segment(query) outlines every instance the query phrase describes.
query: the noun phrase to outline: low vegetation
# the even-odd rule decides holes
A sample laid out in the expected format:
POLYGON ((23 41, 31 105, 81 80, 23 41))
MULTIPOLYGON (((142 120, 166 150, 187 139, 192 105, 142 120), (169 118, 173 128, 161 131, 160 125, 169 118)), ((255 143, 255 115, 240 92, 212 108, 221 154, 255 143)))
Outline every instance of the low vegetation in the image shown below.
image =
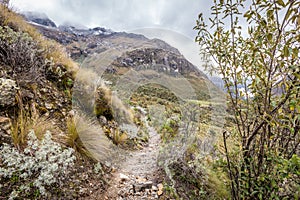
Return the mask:
POLYGON ((87 152, 79 138, 76 128, 76 118, 70 113, 72 104, 71 98, 75 72, 77 71, 77 65, 69 58, 64 50, 56 42, 47 40, 20 16, 1 3, 0 4, 0 71, 1 81, 13 84, 14 90, 7 89, 8 97, 13 96, 9 105, 1 104, 5 101, 1 98, 0 114, 11 121, 4 133, 11 134, 12 142, 0 143, 0 198, 9 199, 74 199, 89 195, 91 191, 99 190, 105 187, 105 182, 103 177, 105 168, 102 164, 96 163, 87 152))
POLYGON ((75 162, 74 150, 71 148, 63 148, 60 143, 53 142, 51 134, 48 130, 40 141, 39 141, 32 129, 27 136, 27 144, 25 150, 19 150, 5 143, 0 152, 0 158, 1 162, 0 169, 0 177, 2 181, 0 186, 1 190, 0 194, 2 197, 9 196, 10 199, 21 198, 36 197, 43 196, 43 198, 50 198, 51 194, 51 191, 59 190, 60 187, 68 181, 68 176, 72 171, 75 162))

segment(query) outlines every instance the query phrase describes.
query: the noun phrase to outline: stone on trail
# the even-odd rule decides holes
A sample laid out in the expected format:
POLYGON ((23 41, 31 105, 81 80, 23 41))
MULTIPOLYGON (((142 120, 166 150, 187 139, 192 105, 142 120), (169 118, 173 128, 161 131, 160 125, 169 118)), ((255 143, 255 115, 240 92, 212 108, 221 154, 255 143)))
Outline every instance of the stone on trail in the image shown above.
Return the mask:
POLYGON ((130 179, 127 175, 120 173, 120 180, 123 181, 129 181, 130 179))
POLYGON ((157 193, 159 196, 163 194, 163 183, 162 185, 161 183, 157 185, 158 189, 158 192, 157 193))
POLYGON ((146 181, 148 182, 137 183, 133 185, 134 190, 135 192, 139 192, 144 190, 147 189, 151 189, 153 184, 153 182, 151 181, 146 181))

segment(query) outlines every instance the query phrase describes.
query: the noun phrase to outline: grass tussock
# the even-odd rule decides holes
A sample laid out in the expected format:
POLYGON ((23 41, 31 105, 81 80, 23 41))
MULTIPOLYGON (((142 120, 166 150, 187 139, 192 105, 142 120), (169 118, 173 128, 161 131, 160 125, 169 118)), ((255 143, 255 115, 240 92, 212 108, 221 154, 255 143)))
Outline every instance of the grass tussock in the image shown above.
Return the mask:
POLYGON ((73 117, 68 119, 67 122, 68 131, 67 134, 67 145, 75 149, 77 153, 82 155, 86 158, 94 160, 109 160, 114 158, 118 152, 113 148, 113 144, 107 137, 100 126, 97 121, 84 114, 78 113, 73 116, 73 117))
MULTIPOLYGON (((88 86, 92 86, 97 83, 94 82, 94 81, 99 79, 99 75, 93 70, 88 68, 80 68, 77 73, 76 76, 76 81, 78 81, 78 83, 88 86)), ((100 79, 99 82, 101 81, 100 79)))
POLYGON ((109 88, 102 84, 97 90, 96 100, 94 112, 97 117, 101 116, 105 116, 108 120, 112 120, 113 119, 119 123, 120 124, 129 124, 133 123, 134 116, 132 112, 114 92, 109 88))
POLYGON ((18 114, 16 119, 13 122, 12 128, 11 132, 14 145, 18 148, 22 148, 27 143, 27 139, 28 133, 32 130, 34 131, 36 136, 40 141, 43 137, 47 130, 51 132, 53 136, 53 140, 62 143, 66 143, 66 139, 61 130, 59 129, 54 120, 44 116, 40 116, 37 114, 33 114, 29 112, 22 110, 18 113, 18 114))
POLYGON ((118 145, 122 145, 123 144, 127 141, 128 137, 126 133, 123 133, 118 129, 115 130, 114 129, 110 135, 111 138, 114 144, 118 145))
MULTIPOLYGON (((82 124, 80 120, 81 120, 79 115, 74 115, 76 116, 70 117, 67 120, 67 132, 66 141, 68 146, 72 147, 75 151, 76 152, 85 157, 90 159, 94 159, 92 155, 85 147, 81 139, 78 131, 82 128, 82 124)), ((87 121, 85 122, 88 124, 89 124, 87 121)))

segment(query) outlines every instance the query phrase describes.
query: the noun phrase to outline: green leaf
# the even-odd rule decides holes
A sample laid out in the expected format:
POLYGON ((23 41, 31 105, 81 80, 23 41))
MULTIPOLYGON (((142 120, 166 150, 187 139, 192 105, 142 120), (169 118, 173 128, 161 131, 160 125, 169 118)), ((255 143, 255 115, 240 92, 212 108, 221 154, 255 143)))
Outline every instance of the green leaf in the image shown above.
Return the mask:
POLYGON ((285 7, 285 2, 284 4, 283 0, 277 0, 277 2, 280 6, 285 7))
POLYGON ((287 46, 284 46, 284 50, 283 48, 284 52, 284 57, 288 57, 289 55, 289 50, 287 46))
POLYGON ((270 33, 268 35, 267 33, 267 38, 270 42, 272 40, 272 36, 274 36, 270 33))

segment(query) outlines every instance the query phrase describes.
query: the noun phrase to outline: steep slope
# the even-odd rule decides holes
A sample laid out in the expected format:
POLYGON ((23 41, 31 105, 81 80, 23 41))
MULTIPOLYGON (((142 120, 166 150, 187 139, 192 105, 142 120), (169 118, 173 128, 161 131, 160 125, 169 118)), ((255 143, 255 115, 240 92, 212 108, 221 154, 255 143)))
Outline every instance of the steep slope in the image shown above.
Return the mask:
MULTIPOLYGON (((70 59, 58 43, 46 39, 20 16, 0 3, 0 199, 74 199, 90 195, 90 191, 101 190, 105 187, 103 165, 99 163, 97 173, 94 172, 95 161, 90 158, 80 140, 78 133, 74 127, 78 124, 72 110, 72 90, 75 74, 78 69, 77 64, 70 59)), ((87 126, 90 132, 93 125, 87 121, 83 121, 81 127, 87 126)), ((51 25, 50 22, 43 25, 51 25)), ((99 134, 98 129, 94 130, 99 134)))
POLYGON ((56 26, 56 24, 51 20, 43 13, 31 12, 25 12, 23 15, 26 20, 31 22, 46 26, 55 28, 56 26))

